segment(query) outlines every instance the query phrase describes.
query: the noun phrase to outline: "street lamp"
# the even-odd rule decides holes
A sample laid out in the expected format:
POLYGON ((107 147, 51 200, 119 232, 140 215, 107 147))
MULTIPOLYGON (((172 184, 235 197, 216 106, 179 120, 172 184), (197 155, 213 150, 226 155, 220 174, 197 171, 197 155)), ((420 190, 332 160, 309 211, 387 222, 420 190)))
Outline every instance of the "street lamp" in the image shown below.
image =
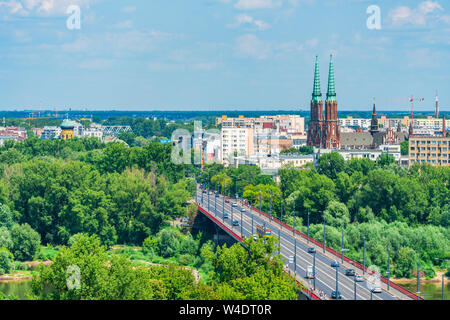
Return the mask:
POLYGON ((325 253, 326 242, 325 231, 325 217, 323 213, 323 253, 325 253))
POLYGON ((307 242, 309 245, 310 235, 309 231, 310 221, 310 212, 308 208, 308 212, 307 217, 308 217, 307 222, 307 242))
MULTIPOLYGON (((445 272, 443 272, 442 275, 442 300, 445 300, 444 283, 445 277, 445 272)), ((449 259, 437 258, 434 259, 444 261, 446 262, 450 260, 449 259)))
POLYGON ((253 187, 251 184, 251 199, 250 210, 252 221, 251 231, 251 235, 253 236, 254 230, 254 215, 255 214, 251 213, 252 207, 252 203, 253 193, 252 189, 253 187))
POLYGON ((365 275, 365 236, 363 236, 363 275, 365 275))
POLYGON ((270 203, 269 212, 270 220, 272 220, 271 210, 272 208, 272 190, 268 190, 270 191, 270 203))

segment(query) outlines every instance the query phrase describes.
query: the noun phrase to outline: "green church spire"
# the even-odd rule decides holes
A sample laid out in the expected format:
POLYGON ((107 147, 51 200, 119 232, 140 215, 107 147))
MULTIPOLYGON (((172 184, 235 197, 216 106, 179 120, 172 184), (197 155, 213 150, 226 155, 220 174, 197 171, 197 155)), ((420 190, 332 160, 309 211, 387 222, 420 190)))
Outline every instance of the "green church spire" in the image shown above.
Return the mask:
POLYGON ((314 84, 313 92, 312 96, 312 100, 315 101, 322 101, 322 95, 320 87, 320 78, 319 67, 318 56, 316 55, 315 67, 314 84))
POLYGON ((335 83, 334 74, 334 70, 332 56, 331 54, 330 56, 329 75, 328 82, 327 101, 334 101, 336 100, 335 83))

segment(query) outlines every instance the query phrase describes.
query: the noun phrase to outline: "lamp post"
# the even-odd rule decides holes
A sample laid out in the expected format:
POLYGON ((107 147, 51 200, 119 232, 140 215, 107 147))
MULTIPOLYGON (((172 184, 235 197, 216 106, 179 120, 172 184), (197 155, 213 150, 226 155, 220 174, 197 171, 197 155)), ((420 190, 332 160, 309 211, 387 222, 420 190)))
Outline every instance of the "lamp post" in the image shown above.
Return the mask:
POLYGON ((262 206, 261 208, 262 204, 261 199, 261 188, 260 190, 260 194, 259 192, 260 198, 259 196, 260 200, 259 198, 260 202, 259 200, 260 207, 260 211, 259 209, 260 212, 260 216, 261 214, 262 210, 261 212, 262 208, 261 210, 262 206))
POLYGON ((253 194, 252 187, 254 186, 251 186, 251 198, 250 211, 252 220, 251 231, 251 236, 253 236, 254 232, 254 215, 255 214, 251 213, 252 207, 252 198, 253 194))
POLYGON ((417 254, 417 300, 419 300, 420 294, 420 286, 419 288, 420 282, 420 264, 419 257, 417 254))
POLYGON ((357 296, 356 289, 357 291, 356 280, 356 275, 354 278, 354 300, 357 300, 357 296))
POLYGON ((325 217, 323 217, 323 253, 325 253, 326 242, 325 231, 325 217))
POLYGON ((208 212, 210 209, 210 190, 209 181, 208 183, 208 192, 207 190, 208 194, 208 212))
POLYGON ((314 275, 313 282, 313 287, 315 291, 316 285, 315 287, 316 281, 315 267, 316 253, 315 251, 313 254, 313 277, 314 275))
MULTIPOLYGON (((445 278, 445 272, 443 272, 442 275, 442 300, 445 300, 444 282, 445 278)), ((449 259, 437 258, 434 259, 444 261, 446 262, 450 260, 449 259)))
POLYGON ((388 267, 387 276, 388 274, 387 289, 389 292, 390 288, 390 246, 388 249, 388 267))
POLYGON ((363 275, 365 275, 365 236, 363 236, 363 275))
POLYGON ((283 224, 283 195, 281 192, 280 197, 280 223, 281 221, 280 225, 280 228, 282 228, 283 224))
POLYGON ((223 208, 222 213, 223 221, 224 223, 225 213, 225 197, 224 186, 222 186, 223 199, 222 210, 223 208))
POLYGON ((214 195, 215 203, 214 201, 215 207, 215 212, 217 212, 217 206, 216 202, 217 196, 219 193, 219 183, 217 183, 217 192, 215 196, 214 195))
POLYGON ((310 212, 308 209, 308 211, 307 218, 308 216, 307 223, 307 242, 309 245, 310 235, 309 231, 310 227, 309 229, 310 223, 310 212))
POLYGON ((272 190, 270 190, 270 203, 269 212, 270 220, 272 220, 271 210, 272 208, 272 190))

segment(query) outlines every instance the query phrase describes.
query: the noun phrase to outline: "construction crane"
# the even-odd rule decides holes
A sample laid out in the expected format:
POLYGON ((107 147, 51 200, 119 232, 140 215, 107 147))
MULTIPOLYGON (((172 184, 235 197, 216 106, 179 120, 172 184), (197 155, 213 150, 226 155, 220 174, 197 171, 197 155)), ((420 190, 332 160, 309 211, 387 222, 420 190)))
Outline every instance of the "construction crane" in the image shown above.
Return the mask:
POLYGON ((414 98, 414 95, 411 95, 411 98, 406 98, 408 99, 402 98, 393 98, 381 99, 379 100, 390 101, 407 101, 411 103, 411 120, 410 124, 413 128, 414 124, 414 103, 417 102, 421 102, 425 100, 424 98, 414 98))
POLYGON ((53 119, 56 117, 42 117, 40 116, 40 112, 37 113, 37 117, 35 116, 36 114, 35 112, 29 112, 27 118, 23 118, 20 120, 28 120, 29 125, 31 128, 31 120, 36 120, 49 119, 53 119))

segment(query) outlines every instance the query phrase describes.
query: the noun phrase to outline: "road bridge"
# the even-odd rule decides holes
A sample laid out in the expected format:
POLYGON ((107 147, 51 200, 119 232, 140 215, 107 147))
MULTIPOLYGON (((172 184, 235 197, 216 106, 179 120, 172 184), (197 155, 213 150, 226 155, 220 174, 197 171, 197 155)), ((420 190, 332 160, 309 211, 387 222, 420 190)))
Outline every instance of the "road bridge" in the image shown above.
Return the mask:
POLYGON ((386 278, 382 277, 380 282, 381 292, 377 293, 371 291, 372 287, 368 283, 370 274, 367 267, 363 282, 356 282, 355 277, 346 275, 346 269, 352 268, 362 276, 362 265, 344 256, 344 263, 341 263, 341 254, 325 246, 325 251, 323 244, 311 238, 308 243, 307 236, 261 211, 252 207, 247 203, 230 199, 222 195, 217 196, 211 192, 204 191, 198 186, 196 196, 196 200, 200 212, 206 216, 237 241, 241 242, 244 237, 249 237, 256 234, 256 226, 260 225, 272 229, 272 236, 279 238, 280 244, 279 252, 285 258, 296 257, 292 263, 287 262, 286 270, 300 282, 308 288, 307 294, 314 299, 320 300, 318 292, 324 292, 322 299, 330 299, 333 291, 337 289, 345 300, 354 300, 356 291, 356 300, 403 300, 422 299, 406 289, 390 281, 389 291, 386 278), (315 281, 306 278, 307 266, 315 266, 315 281), (334 260, 339 262, 339 267, 335 268, 331 266, 334 260), (310 247, 315 248, 315 253, 308 253, 310 247), (238 221, 238 225, 232 225, 234 220, 238 221), (238 205, 233 207, 233 202, 238 205))

